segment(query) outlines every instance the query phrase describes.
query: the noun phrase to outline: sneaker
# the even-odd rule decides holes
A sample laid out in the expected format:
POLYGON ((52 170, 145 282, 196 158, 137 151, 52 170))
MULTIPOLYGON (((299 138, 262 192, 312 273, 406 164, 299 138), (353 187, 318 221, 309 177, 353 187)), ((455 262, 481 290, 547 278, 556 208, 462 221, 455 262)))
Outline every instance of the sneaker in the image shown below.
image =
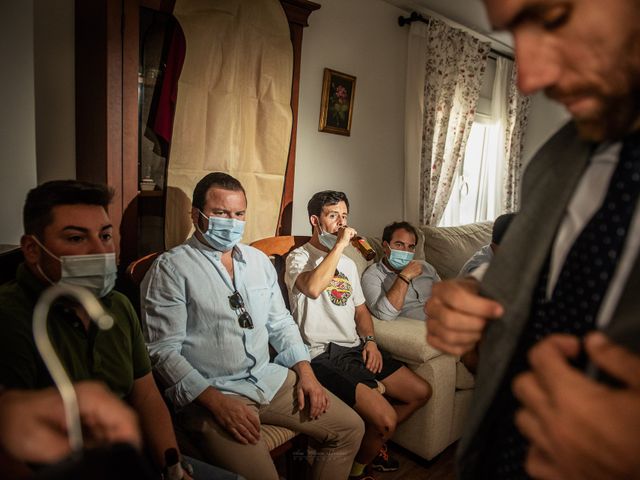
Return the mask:
POLYGON ((399 468, 399 462, 394 458, 389 456, 388 450, 386 445, 383 445, 377 456, 373 460, 370 465, 373 469, 383 472, 388 472, 397 471, 399 468))

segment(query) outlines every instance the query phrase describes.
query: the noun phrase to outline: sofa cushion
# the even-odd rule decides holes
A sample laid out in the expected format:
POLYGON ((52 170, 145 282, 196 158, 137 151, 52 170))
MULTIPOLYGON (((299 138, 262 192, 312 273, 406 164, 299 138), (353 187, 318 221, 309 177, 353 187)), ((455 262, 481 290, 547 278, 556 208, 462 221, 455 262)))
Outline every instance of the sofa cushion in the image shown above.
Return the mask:
POLYGON ((378 345, 390 353, 396 358, 407 363, 418 364, 423 363, 443 353, 426 343, 426 325, 424 321, 420 320, 399 317, 392 321, 381 321, 373 316, 374 328, 378 345))
POLYGON ((458 361, 456 364, 456 390, 466 390, 473 389, 475 385, 475 379, 473 375, 469 371, 462 362, 458 361))
POLYGON ((420 230, 424 236, 424 250, 425 260, 435 267, 441 278, 446 279, 456 277, 464 263, 481 247, 490 243, 491 239, 492 222, 480 222, 471 224, 452 227, 441 227, 421 226, 420 230))

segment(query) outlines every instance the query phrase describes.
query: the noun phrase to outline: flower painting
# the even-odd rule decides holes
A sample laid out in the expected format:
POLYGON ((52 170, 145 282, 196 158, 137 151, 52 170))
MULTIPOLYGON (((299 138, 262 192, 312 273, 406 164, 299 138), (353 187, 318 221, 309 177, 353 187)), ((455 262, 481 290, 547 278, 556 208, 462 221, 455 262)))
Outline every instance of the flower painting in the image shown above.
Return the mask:
POLYGON ((325 68, 324 73, 319 130, 324 132, 340 134, 349 136, 350 135, 355 89, 356 77, 325 68))

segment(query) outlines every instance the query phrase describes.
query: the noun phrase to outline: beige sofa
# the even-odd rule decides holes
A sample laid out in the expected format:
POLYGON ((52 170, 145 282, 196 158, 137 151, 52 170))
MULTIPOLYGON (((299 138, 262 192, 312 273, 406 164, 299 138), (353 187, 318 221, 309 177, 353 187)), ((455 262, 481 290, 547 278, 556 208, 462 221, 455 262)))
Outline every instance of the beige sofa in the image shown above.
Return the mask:
MULTIPOLYGON (((410 369, 429 382, 433 388, 433 395, 429 402, 398 428, 393 438, 394 442, 424 458, 430 460, 459 438, 463 427, 465 415, 470 405, 475 380, 458 358, 438 351, 426 343, 426 322, 400 317, 392 321, 382 321, 374 318, 376 337, 380 346, 408 365, 410 369)), ((416 259, 424 259, 434 266, 443 279, 455 277, 464 263, 476 250, 490 242, 492 222, 485 222, 455 227, 420 227, 416 259)), ((345 253, 355 261, 361 274, 373 261, 368 262, 351 246, 345 253)), ((367 237, 380 258, 382 254, 380 237, 367 237)))

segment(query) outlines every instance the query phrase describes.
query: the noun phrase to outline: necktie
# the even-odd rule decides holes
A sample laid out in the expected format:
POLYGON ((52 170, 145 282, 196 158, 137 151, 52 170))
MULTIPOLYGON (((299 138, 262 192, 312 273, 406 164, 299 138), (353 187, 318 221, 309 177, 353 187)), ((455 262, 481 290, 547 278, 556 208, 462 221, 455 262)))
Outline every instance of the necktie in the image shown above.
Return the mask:
POLYGON ((546 290, 549 274, 549 261, 543 270, 533 295, 531 314, 502 385, 496 405, 501 405, 494 431, 495 441, 488 455, 488 476, 497 479, 515 479, 528 478, 523 468, 528 443, 517 430, 513 422, 513 416, 518 406, 510 387, 514 376, 528 368, 526 354, 533 344, 552 333, 567 333, 581 337, 596 327, 596 319, 602 302, 621 255, 640 191, 640 132, 625 138, 618 163, 612 175, 607 192, 600 208, 592 217, 574 242, 567 256, 550 299, 546 299, 546 290))

